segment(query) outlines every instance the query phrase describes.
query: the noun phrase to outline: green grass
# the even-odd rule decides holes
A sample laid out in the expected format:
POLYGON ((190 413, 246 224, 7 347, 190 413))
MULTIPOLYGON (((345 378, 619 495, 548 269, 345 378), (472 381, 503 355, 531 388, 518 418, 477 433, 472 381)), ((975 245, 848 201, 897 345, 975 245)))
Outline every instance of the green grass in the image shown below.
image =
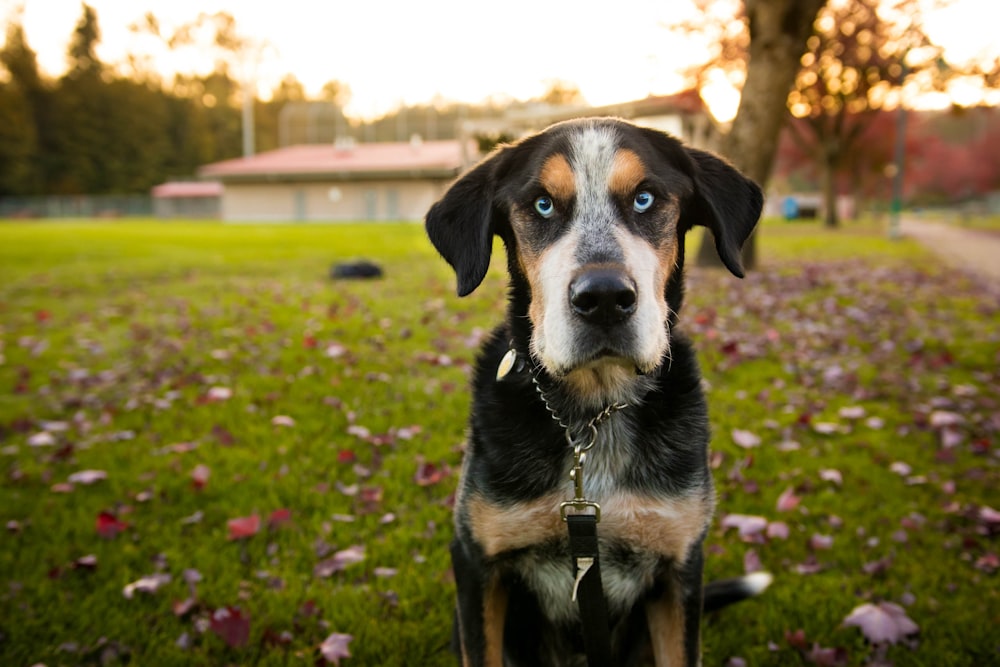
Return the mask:
MULTIPOLYGON (((468 402, 466 369, 475 357, 475 337, 502 317, 504 280, 498 260, 482 288, 466 300, 453 297, 453 277, 414 224, 279 226, 87 221, 75 223, 0 223, 0 518, 8 527, 0 536, 0 664, 309 665, 321 660, 317 647, 333 631, 352 635, 350 665, 448 665, 453 585, 449 569, 450 511, 468 402), (235 649, 206 627, 214 609, 235 606, 250 618, 250 640, 235 649), (387 278, 372 282, 331 282, 325 277, 332 261, 366 256, 383 264, 387 278), (365 560, 324 578, 313 571, 322 558, 356 544, 365 547, 365 560), (263 520, 259 533, 245 540, 227 540, 227 520, 254 514, 263 520), (173 577, 155 593, 123 597, 123 586, 158 571, 173 577), (94 524, 100 512, 112 512, 129 527, 110 540, 98 536, 94 524), (60 493, 72 472, 105 470, 108 479, 60 493), (200 572, 193 608, 178 616, 172 605, 191 596, 184 570, 200 572), (448 471, 438 483, 416 483, 421 461, 448 471), (291 521, 268 528, 267 517, 276 509, 290 509, 291 521), (206 485, 196 489, 191 473, 199 464, 211 471, 206 485), (229 400, 207 400, 212 386, 231 389, 229 400), (31 446, 40 432, 51 432, 53 445, 31 446), (86 555, 96 556, 96 568, 73 566, 86 555), (292 427, 273 423, 275 416, 292 417, 292 427)), ((997 509, 1000 319, 996 294, 961 273, 942 270, 924 250, 865 226, 828 233, 813 225, 768 222, 759 237, 762 268, 741 282, 719 272, 692 270, 682 323, 697 344, 709 389, 720 513, 754 514, 789 524, 790 538, 749 545, 715 523, 707 546, 709 579, 741 573, 750 548, 777 580, 764 597, 705 619, 705 665, 741 655, 750 665, 809 664, 785 634, 803 629, 808 646, 841 647, 855 666, 883 652, 841 621, 866 600, 900 602, 920 628, 917 643, 886 649, 895 665, 983 665, 1000 660, 1000 602, 988 555, 997 553, 997 526, 980 519, 980 507, 997 509), (961 414, 957 446, 945 450, 929 421, 934 411, 961 414), (762 446, 746 451, 733 442, 733 428, 760 435, 762 446), (793 512, 777 511, 777 496, 791 487, 802 502, 793 512), (815 533, 833 536, 833 548, 812 553, 807 541, 815 533), (822 569, 813 575, 794 571, 813 555, 822 569), (865 574, 863 564, 892 559, 884 573, 865 574), (842 486, 820 479, 823 469, 839 470, 842 486), (864 408, 864 419, 841 416, 844 407, 864 408), (890 470, 896 461, 913 468, 907 477, 890 470), (835 423, 836 433, 818 433, 816 423, 835 423)))

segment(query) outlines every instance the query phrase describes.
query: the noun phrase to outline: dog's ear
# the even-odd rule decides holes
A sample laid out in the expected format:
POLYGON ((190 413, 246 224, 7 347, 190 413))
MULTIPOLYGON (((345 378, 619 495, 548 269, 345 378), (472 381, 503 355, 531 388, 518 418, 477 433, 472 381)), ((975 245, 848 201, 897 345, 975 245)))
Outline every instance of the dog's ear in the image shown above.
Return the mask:
POLYGON ((758 222, 763 207, 763 198, 760 186, 743 175, 722 158, 707 152, 691 148, 684 148, 692 162, 695 193, 691 203, 693 210, 681 215, 687 224, 698 224, 708 227, 713 233, 717 252, 724 265, 735 275, 742 278, 744 274, 741 259, 742 246, 758 222))
POLYGON ((430 208, 425 220, 425 227, 430 240, 438 251, 456 272, 458 296, 465 296, 475 290, 483 280, 489 267, 495 229, 494 222, 501 213, 496 210, 497 169, 503 153, 501 148, 452 184, 443 197, 430 208))

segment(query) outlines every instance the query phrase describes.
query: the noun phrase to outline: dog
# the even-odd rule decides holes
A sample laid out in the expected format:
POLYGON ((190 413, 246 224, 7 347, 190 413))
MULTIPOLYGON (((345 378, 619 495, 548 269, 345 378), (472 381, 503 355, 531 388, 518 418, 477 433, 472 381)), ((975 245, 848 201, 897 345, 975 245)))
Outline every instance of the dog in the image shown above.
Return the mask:
POLYGON ((684 234, 696 224, 711 229, 720 260, 735 275, 742 278, 741 249, 759 219, 763 198, 759 187, 718 156, 689 147, 665 133, 617 119, 588 118, 563 122, 497 150, 454 182, 426 215, 425 228, 432 243, 456 273, 458 295, 467 296, 481 284, 489 268, 494 236, 505 244, 510 288, 505 320, 484 343, 471 379, 473 393, 466 451, 455 501, 455 538, 450 548, 457 592, 454 644, 464 666, 595 664, 575 598, 589 565, 571 556, 566 525, 576 516, 599 518, 595 558, 601 573, 597 593, 607 621, 604 663, 624 666, 654 659, 656 666, 699 665, 701 613, 759 593, 771 580, 764 574, 702 585, 702 544, 713 516, 715 497, 708 461, 709 426, 700 373, 691 344, 675 327, 683 299, 684 234))

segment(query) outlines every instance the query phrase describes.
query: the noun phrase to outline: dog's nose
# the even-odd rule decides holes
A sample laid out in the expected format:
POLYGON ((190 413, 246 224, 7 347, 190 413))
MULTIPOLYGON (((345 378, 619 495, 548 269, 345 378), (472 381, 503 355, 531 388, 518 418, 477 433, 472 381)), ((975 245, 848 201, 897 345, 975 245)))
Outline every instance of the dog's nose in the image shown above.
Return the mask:
POLYGON ((569 299, 573 311, 587 322, 600 325, 612 325, 620 323, 629 318, 636 309, 636 291, 634 282, 619 270, 608 268, 598 268, 585 271, 572 281, 569 288, 569 299))

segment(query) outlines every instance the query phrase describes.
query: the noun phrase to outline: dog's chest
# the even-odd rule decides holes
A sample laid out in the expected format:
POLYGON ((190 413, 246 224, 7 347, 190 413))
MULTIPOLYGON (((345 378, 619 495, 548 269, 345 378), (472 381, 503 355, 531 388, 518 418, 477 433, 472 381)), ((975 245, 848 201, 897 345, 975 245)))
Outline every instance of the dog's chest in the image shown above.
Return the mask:
MULTIPOLYGON (((612 445, 622 447, 622 441, 599 440, 584 463, 584 493, 586 498, 600 504, 602 510, 598 530, 602 583, 611 613, 627 613, 652 587, 665 562, 681 563, 703 534, 712 513, 711 489, 696 488, 679 495, 656 495, 634 489, 627 482, 631 468, 641 464, 623 448, 611 450, 612 445)), ((473 495, 464 501, 474 537, 488 557, 500 557, 535 596, 544 614, 555 623, 577 618, 577 605, 572 599, 575 570, 569 553, 567 528, 560 515, 560 503, 573 497, 574 488, 568 473, 573 461, 570 456, 566 464, 565 483, 555 490, 534 500, 505 505, 490 503, 480 496, 473 495)))

